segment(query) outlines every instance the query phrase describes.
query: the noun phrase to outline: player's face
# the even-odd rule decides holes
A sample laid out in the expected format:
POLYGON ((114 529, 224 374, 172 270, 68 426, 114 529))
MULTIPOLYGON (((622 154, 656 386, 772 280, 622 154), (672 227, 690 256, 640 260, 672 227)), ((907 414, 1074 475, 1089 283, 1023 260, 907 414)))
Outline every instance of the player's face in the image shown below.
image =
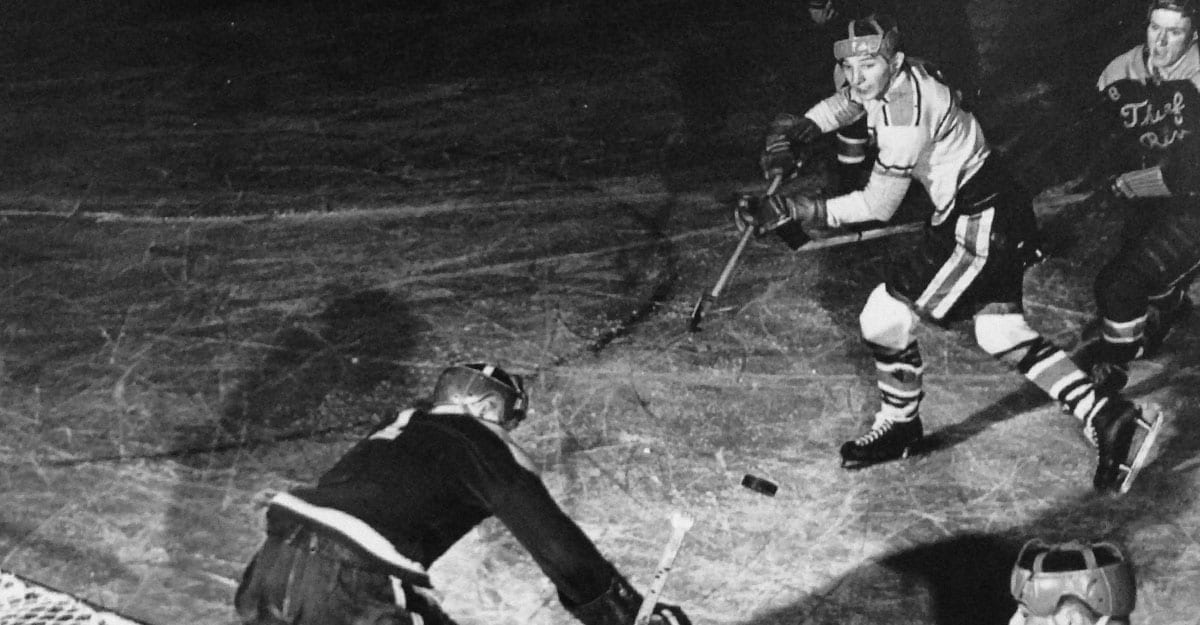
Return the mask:
POLYGON ((876 54, 847 57, 841 61, 843 71, 850 87, 858 98, 864 101, 881 98, 886 91, 888 86, 900 65, 901 53, 897 53, 894 57, 890 59, 876 54))
POLYGON ((1146 46, 1149 51, 1149 62, 1151 66, 1162 69, 1171 66, 1182 57, 1196 37, 1191 19, 1174 10, 1168 9, 1157 9, 1151 12, 1146 34, 1146 46))

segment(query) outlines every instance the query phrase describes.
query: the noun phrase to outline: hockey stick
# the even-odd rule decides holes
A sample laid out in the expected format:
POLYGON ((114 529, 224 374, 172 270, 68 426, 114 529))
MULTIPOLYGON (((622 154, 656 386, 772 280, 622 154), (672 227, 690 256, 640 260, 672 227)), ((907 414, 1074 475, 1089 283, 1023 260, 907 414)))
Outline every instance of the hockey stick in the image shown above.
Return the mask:
POLYGON ((752 228, 747 228, 740 239, 736 247, 711 291, 704 292, 698 299, 690 316, 688 329, 692 332, 698 332, 701 321, 708 307, 720 294, 738 262, 743 251, 754 233, 752 228))
MULTIPOLYGON (((914 222, 856 232, 824 238, 811 240, 794 251, 799 252, 835 247, 867 240, 887 237, 921 230, 924 226, 923 222, 914 222)), ((700 322, 709 305, 719 296, 748 239, 749 230, 747 230, 721 276, 711 293, 704 293, 694 307, 689 323, 689 331, 698 332, 700 322)))
POLYGON ((892 226, 877 228, 830 237, 812 240, 796 250, 798 252, 835 247, 867 240, 887 237, 921 230, 924 226, 924 222, 913 222, 892 226))
POLYGON ((665 546, 650 587, 644 598, 635 618, 634 625, 648 625, 654 609, 665 586, 667 578, 672 568, 686 534, 694 524, 694 518, 676 510, 671 516, 671 534, 665 546))
MULTIPOLYGON (((754 228, 747 227, 743 233, 736 247, 711 290, 704 293, 699 297, 690 316, 688 328, 690 332, 698 332, 700 323, 708 307, 720 295, 738 263, 743 252, 749 241, 754 234, 754 228)), ((771 195, 775 193, 783 180, 782 176, 776 176, 772 181, 765 195, 771 195)))

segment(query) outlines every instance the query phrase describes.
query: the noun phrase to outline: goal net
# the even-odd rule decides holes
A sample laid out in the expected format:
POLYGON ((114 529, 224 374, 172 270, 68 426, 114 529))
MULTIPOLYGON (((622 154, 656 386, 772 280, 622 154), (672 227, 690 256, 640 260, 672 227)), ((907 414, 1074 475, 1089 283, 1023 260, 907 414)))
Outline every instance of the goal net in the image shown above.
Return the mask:
POLYGON ((121 615, 101 609, 71 595, 22 578, 12 573, 0 569, 0 625, 147 625, 121 615))

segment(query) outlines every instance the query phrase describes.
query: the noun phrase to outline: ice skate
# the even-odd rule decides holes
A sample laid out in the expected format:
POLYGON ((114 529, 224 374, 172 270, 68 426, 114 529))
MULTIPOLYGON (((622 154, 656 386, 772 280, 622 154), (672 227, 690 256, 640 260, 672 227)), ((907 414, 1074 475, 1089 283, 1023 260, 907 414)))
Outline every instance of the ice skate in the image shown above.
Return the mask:
POLYGON ((1160 430, 1163 419, 1160 411, 1155 405, 1143 409, 1125 398, 1113 397, 1085 424, 1085 433, 1098 448, 1099 457, 1093 483, 1097 491, 1124 493, 1128 492, 1147 459, 1160 430))
POLYGON ((1111 353, 1113 349, 1101 339, 1097 338, 1085 344, 1072 355, 1072 360, 1091 378, 1097 394, 1102 397, 1109 397, 1117 394, 1127 385, 1130 378, 1129 363, 1115 361, 1111 353))
POLYGON ((898 421, 881 413, 876 414, 874 423, 869 431, 856 439, 843 444, 840 450, 843 468, 860 468, 874 464, 907 457, 923 436, 923 428, 919 415, 915 415, 910 421, 898 421))

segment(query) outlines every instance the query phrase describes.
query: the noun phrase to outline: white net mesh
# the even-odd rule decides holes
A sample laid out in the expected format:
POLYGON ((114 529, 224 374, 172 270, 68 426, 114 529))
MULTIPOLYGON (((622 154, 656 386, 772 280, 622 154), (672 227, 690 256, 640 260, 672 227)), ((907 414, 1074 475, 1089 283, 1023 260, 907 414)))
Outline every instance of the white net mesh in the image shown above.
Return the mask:
POLYGON ((23 579, 11 573, 0 571, 0 625, 145 625, 125 617, 95 608, 72 596, 23 579))

